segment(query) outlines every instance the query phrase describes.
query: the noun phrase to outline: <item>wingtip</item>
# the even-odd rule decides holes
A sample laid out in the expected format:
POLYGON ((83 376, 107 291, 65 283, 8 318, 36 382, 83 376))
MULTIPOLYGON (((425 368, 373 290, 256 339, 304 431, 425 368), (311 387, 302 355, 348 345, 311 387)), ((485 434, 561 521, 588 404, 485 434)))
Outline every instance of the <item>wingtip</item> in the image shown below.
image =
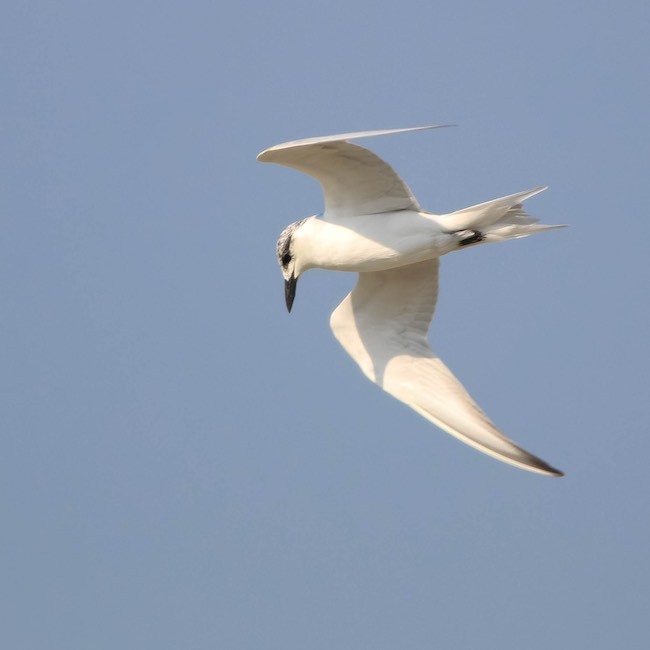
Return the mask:
POLYGON ((537 457, 533 457, 534 462, 529 465, 524 467, 524 469, 528 469, 546 475, 559 478, 564 477, 564 472, 558 469, 553 467, 541 459, 537 457))
POLYGON ((315 144, 322 144, 330 142, 341 142, 358 139, 384 135, 451 127, 458 126, 455 124, 442 124, 440 125, 432 125, 392 129, 344 133, 336 135, 322 136, 290 141, 278 144, 268 148, 257 155, 256 160, 259 162, 278 162, 274 154, 279 151, 296 147, 300 147, 315 144))
POLYGON ((403 132, 424 130, 428 130, 444 128, 455 128, 460 125, 451 123, 450 124, 446 124, 428 125, 424 126, 407 128, 403 129, 396 129, 395 132, 403 132))

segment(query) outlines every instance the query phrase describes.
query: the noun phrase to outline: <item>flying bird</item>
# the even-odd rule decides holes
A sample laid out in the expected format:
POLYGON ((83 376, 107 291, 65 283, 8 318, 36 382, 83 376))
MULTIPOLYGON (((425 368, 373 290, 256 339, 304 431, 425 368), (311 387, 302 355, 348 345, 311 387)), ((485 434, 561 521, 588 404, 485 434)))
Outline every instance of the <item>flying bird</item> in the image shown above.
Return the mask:
POLYGON ((434 424, 469 445, 504 462, 539 474, 560 476, 564 474, 511 441, 490 420, 428 344, 427 335, 437 301, 439 258, 448 253, 480 244, 518 238, 562 226, 542 225, 524 211, 522 202, 547 188, 539 187, 438 216, 422 209, 406 184, 390 166, 375 154, 348 140, 440 127, 421 127, 348 133, 293 141, 274 146, 260 153, 256 160, 280 164, 311 175, 321 184, 324 194, 325 212, 290 224, 281 234, 277 243, 277 255, 284 279, 286 307, 291 312, 298 280, 307 269, 315 268, 359 273, 357 284, 331 315, 330 325, 337 340, 370 380, 434 424))

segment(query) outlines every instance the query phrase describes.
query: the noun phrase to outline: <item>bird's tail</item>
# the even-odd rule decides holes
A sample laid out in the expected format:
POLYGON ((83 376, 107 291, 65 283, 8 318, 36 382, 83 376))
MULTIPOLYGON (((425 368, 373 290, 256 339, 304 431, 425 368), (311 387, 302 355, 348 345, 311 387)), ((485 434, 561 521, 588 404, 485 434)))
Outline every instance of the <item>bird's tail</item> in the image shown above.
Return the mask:
POLYGON ((441 220, 445 227, 454 232, 467 230, 476 232, 476 239, 469 243, 480 242, 494 242, 523 237, 545 230, 566 227, 562 225, 550 225, 538 224, 537 220, 525 212, 522 205, 523 201, 543 191, 547 187, 540 187, 527 191, 514 194, 476 205, 445 215, 441 220))

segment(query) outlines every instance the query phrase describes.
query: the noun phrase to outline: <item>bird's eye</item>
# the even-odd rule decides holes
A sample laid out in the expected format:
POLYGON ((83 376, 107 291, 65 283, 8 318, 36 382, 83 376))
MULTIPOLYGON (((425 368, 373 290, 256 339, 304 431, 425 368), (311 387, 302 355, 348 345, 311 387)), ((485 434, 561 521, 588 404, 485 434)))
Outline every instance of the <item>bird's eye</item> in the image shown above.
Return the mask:
POLYGON ((283 266, 287 266, 289 262, 290 262, 292 258, 290 254, 286 253, 288 254, 283 255, 282 259, 281 260, 283 266))

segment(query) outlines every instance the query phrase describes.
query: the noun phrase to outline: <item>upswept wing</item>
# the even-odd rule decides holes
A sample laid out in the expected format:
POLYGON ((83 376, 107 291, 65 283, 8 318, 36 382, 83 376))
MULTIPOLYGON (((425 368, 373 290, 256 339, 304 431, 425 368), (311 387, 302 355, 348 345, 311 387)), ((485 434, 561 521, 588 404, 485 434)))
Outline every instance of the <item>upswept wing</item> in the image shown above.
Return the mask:
POLYGON ((296 169, 313 177, 322 185, 325 202, 325 217, 344 217, 388 212, 406 209, 417 210, 422 209, 406 184, 390 166, 371 151, 354 144, 350 144, 347 140, 441 127, 435 126, 398 129, 356 132, 292 141, 271 147, 258 155, 257 160, 263 162, 272 162, 296 169))
POLYGON ((389 393, 444 430, 473 447, 504 462, 541 474, 561 476, 561 472, 518 446, 497 429, 441 360, 432 352, 427 340, 427 333, 436 304, 439 261, 435 259, 387 271, 359 274, 357 285, 332 314, 330 323, 336 338, 369 378, 389 393))

